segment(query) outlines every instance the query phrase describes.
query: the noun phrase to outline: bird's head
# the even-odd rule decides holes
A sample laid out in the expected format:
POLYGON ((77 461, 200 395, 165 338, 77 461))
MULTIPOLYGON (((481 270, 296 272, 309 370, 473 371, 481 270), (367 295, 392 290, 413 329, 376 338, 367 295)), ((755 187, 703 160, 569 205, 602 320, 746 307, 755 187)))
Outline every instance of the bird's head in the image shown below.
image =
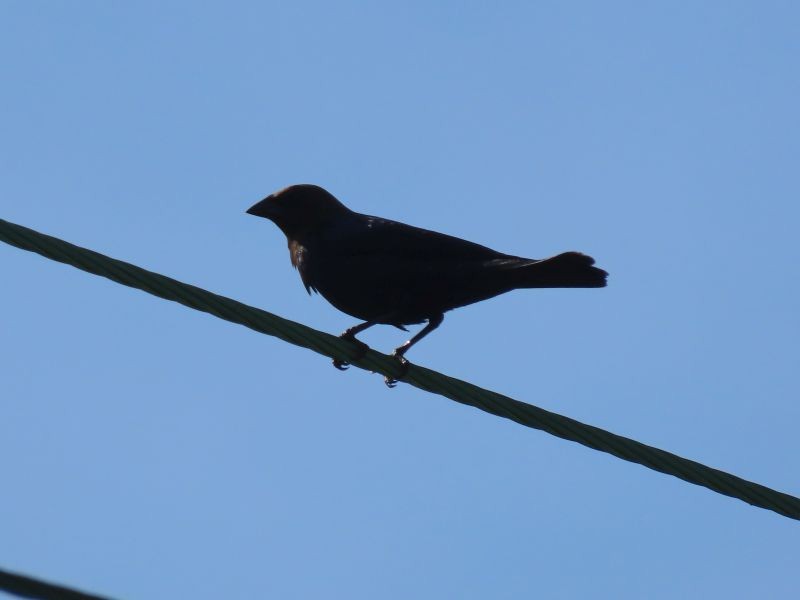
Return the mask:
POLYGON ((266 218, 274 222, 284 233, 290 239, 297 239, 308 233, 316 232, 337 217, 350 212, 346 207, 331 194, 321 187, 311 184, 298 184, 287 187, 268 196, 248 209, 246 213, 266 218))

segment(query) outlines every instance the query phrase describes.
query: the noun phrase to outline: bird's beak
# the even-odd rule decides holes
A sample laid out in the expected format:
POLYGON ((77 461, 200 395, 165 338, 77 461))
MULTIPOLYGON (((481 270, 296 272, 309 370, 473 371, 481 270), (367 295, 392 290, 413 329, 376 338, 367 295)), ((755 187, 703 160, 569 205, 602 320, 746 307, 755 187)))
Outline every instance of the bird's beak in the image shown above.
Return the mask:
POLYGON ((274 205, 273 196, 271 195, 251 206, 246 212, 249 214, 266 218, 271 220, 277 213, 276 208, 274 205))

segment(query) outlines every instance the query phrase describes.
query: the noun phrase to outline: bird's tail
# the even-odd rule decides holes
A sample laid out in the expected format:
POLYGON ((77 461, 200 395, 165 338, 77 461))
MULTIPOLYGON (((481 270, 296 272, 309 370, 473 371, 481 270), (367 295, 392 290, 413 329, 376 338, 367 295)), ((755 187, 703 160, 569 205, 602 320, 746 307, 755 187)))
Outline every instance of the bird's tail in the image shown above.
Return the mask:
POLYGON ((514 287, 521 288, 590 288, 606 286, 607 272, 594 266, 594 258, 578 252, 566 252, 547 259, 536 261, 528 261, 510 270, 509 276, 513 278, 514 287))

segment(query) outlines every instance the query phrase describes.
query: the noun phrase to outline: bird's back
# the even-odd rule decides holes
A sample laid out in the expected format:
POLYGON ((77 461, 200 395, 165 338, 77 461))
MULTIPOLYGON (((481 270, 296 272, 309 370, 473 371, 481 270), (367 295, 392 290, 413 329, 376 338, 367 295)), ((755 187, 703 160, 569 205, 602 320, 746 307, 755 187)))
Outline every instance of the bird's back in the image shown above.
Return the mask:
POLYGON ((305 284, 318 291, 339 310, 365 320, 378 320, 397 325, 418 323, 448 310, 494 296, 510 289, 507 277, 499 274, 513 265, 537 262, 503 254, 489 248, 451 236, 376 217, 354 213, 328 226, 323 234, 304 244, 305 254, 299 266, 305 284))

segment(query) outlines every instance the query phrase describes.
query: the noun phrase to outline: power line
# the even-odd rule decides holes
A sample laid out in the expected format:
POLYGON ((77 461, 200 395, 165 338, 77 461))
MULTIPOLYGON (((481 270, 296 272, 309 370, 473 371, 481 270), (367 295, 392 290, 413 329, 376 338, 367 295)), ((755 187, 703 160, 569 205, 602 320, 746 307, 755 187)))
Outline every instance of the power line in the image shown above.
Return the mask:
POLYGON ((417 365, 412 365, 405 376, 393 357, 370 350, 358 359, 360 351, 350 342, 237 301, 106 256, 16 224, 0 219, 0 240, 15 246, 146 292, 248 327, 254 330, 315 351, 326 356, 349 362, 358 367, 395 378, 418 388, 514 421, 519 423, 647 467, 793 519, 800 520, 800 499, 665 451, 514 399, 417 365))
POLYGON ((0 590, 20 597, 41 600, 108 600, 102 597, 62 586, 46 582, 16 573, 0 570, 0 590))

